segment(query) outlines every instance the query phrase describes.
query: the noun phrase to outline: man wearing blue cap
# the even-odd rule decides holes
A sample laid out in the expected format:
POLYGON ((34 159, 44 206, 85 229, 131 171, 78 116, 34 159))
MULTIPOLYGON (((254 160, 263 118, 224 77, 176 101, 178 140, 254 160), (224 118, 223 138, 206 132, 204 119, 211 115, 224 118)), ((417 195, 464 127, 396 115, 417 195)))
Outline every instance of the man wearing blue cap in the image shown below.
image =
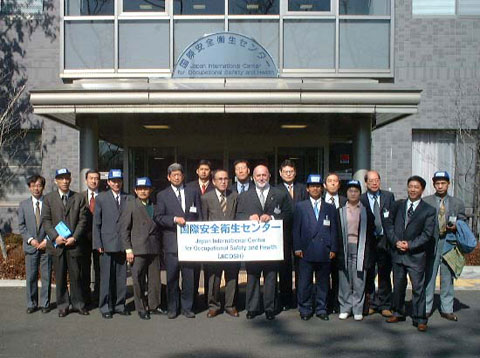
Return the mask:
POLYGON ((68 313, 70 305, 81 315, 88 315, 82 290, 81 277, 81 266, 83 253, 82 242, 85 238, 85 233, 87 221, 85 196, 70 190, 70 185, 72 180, 70 171, 65 168, 57 170, 55 174, 55 182, 58 188, 44 197, 42 216, 42 224, 49 238, 46 249, 53 255, 56 281, 56 296, 58 313, 59 317, 65 317, 68 313), (67 286, 67 272, 70 280, 70 295, 67 286))
POLYGON ((407 273, 412 285, 412 323, 421 332, 427 331, 426 301, 425 294, 425 275, 426 255, 430 242, 432 241, 435 227, 436 213, 435 209, 421 199, 426 184, 425 180, 419 176, 413 175, 407 181, 408 198, 396 201, 389 216, 383 221, 388 241, 394 250, 392 254, 394 284, 393 305, 393 315, 387 319, 386 323, 396 323, 405 320, 405 297, 407 285, 407 273))
POLYGON ((154 209, 150 196, 153 190, 151 180, 147 177, 136 178, 135 187, 135 191, 137 198, 128 202, 126 208, 123 212, 120 219, 120 232, 123 244, 126 250, 126 257, 131 266, 133 282, 135 307, 140 318, 146 320, 150 319, 150 313, 155 314, 163 314, 164 312, 160 307, 161 288, 160 277, 160 259, 159 255, 161 250, 159 230, 153 219, 154 209), (145 292, 148 292, 148 297, 145 296, 145 292))
POLYGON ((320 174, 310 174, 307 180, 307 189, 310 199, 296 203, 293 219, 293 246, 295 254, 299 259, 299 281, 297 289, 298 304, 301 320, 309 320, 313 315, 313 297, 315 297, 316 316, 323 320, 329 320, 327 312, 327 298, 329 282, 330 264, 331 260, 335 258, 338 246, 337 212, 335 206, 326 202, 322 198, 323 183, 320 174), (312 296, 314 272, 315 274, 315 292, 312 296))
POLYGON ((93 218, 93 248, 99 251, 100 257, 100 278, 99 309, 103 318, 110 319, 115 312, 121 315, 130 315, 129 311, 125 308, 126 296, 126 264, 125 249, 120 238, 119 229, 119 223, 120 215, 127 205, 128 201, 132 200, 132 197, 122 192, 123 180, 122 170, 116 169, 109 170, 107 183, 110 190, 100 193, 95 200, 95 206, 93 218))
POLYGON ((426 309, 427 315, 431 315, 432 313, 436 280, 439 266, 440 268, 440 292, 441 316, 448 320, 455 321, 459 320, 453 312, 454 294, 454 274, 446 263, 442 258, 445 239, 448 232, 456 233, 456 220, 466 220, 465 211, 465 206, 463 201, 448 194, 448 190, 450 182, 450 177, 448 171, 436 171, 432 179, 436 194, 425 197, 424 201, 435 208, 437 212, 437 223, 434 238, 435 239, 431 251, 427 257, 426 280, 427 284, 426 289, 426 309))

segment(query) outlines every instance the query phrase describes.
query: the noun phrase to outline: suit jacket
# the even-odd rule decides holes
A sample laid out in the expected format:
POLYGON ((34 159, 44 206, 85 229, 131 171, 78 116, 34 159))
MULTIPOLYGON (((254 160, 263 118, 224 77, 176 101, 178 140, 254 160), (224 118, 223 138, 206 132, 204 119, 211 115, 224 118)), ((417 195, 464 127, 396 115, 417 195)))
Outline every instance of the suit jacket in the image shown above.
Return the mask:
POLYGON ((338 251, 338 214, 334 205, 326 203, 322 198, 318 221, 316 218, 313 207, 310 200, 302 201, 296 204, 293 219, 293 247, 294 251, 302 251, 304 260, 312 262, 330 262, 329 253, 338 251))
MULTIPOLYGON (((373 253, 375 248, 376 243, 374 235, 375 225, 374 223, 375 219, 373 215, 361 202, 361 210, 358 237, 357 264, 357 271, 362 271, 374 266, 374 257, 373 253)), ((338 209, 339 214, 338 231, 340 239, 340 243, 337 256, 339 265, 340 267, 347 268, 347 256, 344 254, 347 252, 348 238, 347 208, 346 205, 338 209)))
POLYGON ((72 191, 69 192, 69 196, 66 207, 64 206, 59 194, 58 189, 44 196, 42 215, 42 223, 46 233, 50 239, 47 245, 47 250, 53 254, 60 256, 64 250, 68 250, 73 256, 82 256, 85 251, 81 247, 86 244, 85 233, 87 222, 86 203, 85 196, 79 193, 72 191), (65 247, 65 245, 58 245, 55 249, 51 243, 57 238, 58 234, 55 228, 57 224, 62 221, 67 225, 75 239, 75 244, 69 247, 65 247))
POLYGON ((202 220, 202 217, 200 195, 197 190, 190 187, 184 187, 185 202, 186 212, 184 212, 179 202, 176 194, 170 185, 165 189, 161 191, 157 194, 157 203, 155 207, 154 221, 163 229, 163 247, 165 253, 178 253, 177 238, 177 226, 174 222, 174 217, 183 217, 187 221, 197 221, 202 220))
MULTIPOLYGON (((384 235, 377 243, 377 247, 386 250, 390 250, 391 248, 385 233, 385 225, 384 223, 386 215, 390 215, 390 212, 395 202, 394 194, 392 192, 383 190, 379 190, 379 205, 380 211, 383 230, 384 235)), ((370 206, 368 196, 366 192, 361 195, 360 200, 370 213, 373 215, 373 212, 370 206)))
MULTIPOLYGON (((200 196, 202 196, 201 188, 199 184, 199 179, 195 180, 185 184, 185 186, 193 189, 197 191, 200 196)), ((209 179, 209 183, 206 189, 206 193, 211 191, 214 190, 214 186, 212 181, 210 180, 209 179)))
POLYGON ((37 235, 36 220, 34 210, 32 196, 20 203, 18 210, 18 224, 20 233, 23 239, 23 249, 26 254, 34 254, 38 251, 36 248, 28 244, 28 239, 32 238, 36 239, 40 244, 45 238, 46 234, 41 221, 40 222, 39 230, 37 235))
POLYGON ((436 209, 429 205, 423 200, 421 200, 407 225, 405 225, 407 218, 407 200, 403 199, 395 202, 389 215, 384 221, 384 227, 386 231, 386 235, 393 249, 392 258, 392 262, 423 269, 426 261, 426 253, 428 249, 428 244, 433 238, 436 220, 436 209), (405 252, 396 249, 396 241, 408 241, 409 249, 405 252))
POLYGON ((119 234, 119 223, 120 215, 127 205, 128 202, 134 198, 122 192, 120 194, 120 208, 118 205, 114 197, 112 190, 109 190, 101 193, 96 197, 94 214, 93 219, 93 248, 98 249, 102 248, 106 252, 120 252, 125 250, 119 234))
MULTIPOLYGON (((447 194, 445 198, 445 209, 446 207, 445 217, 448 224, 450 216, 455 216, 459 220, 466 221, 467 219, 465 213, 465 206, 463 201, 459 199, 447 194)), ((425 202, 436 209, 436 221, 434 235, 435 240, 431 242, 431 251, 436 253, 437 244, 440 236, 438 219, 439 203, 438 197, 434 194, 426 197, 424 199, 425 202)))
MULTIPOLYGON (((227 188, 233 192, 240 194, 237 189, 237 184, 238 183, 234 182, 227 188)), ((247 190, 248 191, 252 190, 256 187, 255 186, 254 182, 250 180, 249 182, 249 186, 247 190)))
POLYGON ((201 198, 202 208, 202 216, 203 220, 207 221, 211 221, 234 220, 236 215, 237 201, 238 194, 228 189, 226 191, 226 210, 225 214, 221 209, 219 200, 217 194, 216 190, 213 190, 204 194, 201 198))
POLYGON ((122 212, 120 219, 120 234, 124 249, 132 249, 135 256, 136 255, 157 254, 161 253, 160 231, 156 223, 149 215, 144 205, 140 199, 136 198, 128 201, 125 208, 122 212))

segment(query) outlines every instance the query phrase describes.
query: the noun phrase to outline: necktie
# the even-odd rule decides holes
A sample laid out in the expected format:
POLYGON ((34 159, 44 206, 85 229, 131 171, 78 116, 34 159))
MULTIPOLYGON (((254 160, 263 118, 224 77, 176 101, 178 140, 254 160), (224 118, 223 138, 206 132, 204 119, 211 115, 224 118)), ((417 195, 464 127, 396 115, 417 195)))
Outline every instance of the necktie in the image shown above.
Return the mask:
POLYGON ((67 203, 67 199, 68 199, 67 195, 63 194, 62 197, 62 201, 64 206, 66 207, 67 203))
POLYGON ((407 225, 411 219, 411 216, 412 218, 414 212, 414 208, 413 203, 411 203, 409 208, 407 212, 407 225))
POLYGON ((330 200, 331 204, 335 206, 336 207, 335 199, 332 195, 330 198, 330 200))
POLYGON ((178 189, 178 193, 177 197, 181 207, 182 207, 183 210, 182 201, 182 197, 180 189, 178 189))
POLYGON ((245 190, 245 184, 242 184, 241 187, 241 192, 239 193, 243 193, 245 190))
POLYGON ((315 201, 314 210, 315 216, 318 222, 319 214, 318 201, 315 201))
POLYGON ((374 223, 375 225, 375 233, 377 236, 381 234, 382 230, 382 226, 380 210, 378 199, 378 195, 374 195, 374 208, 373 212, 375 219, 374 223))
POLYGON ((204 194, 205 194, 207 186, 204 184, 202 184, 201 189, 202 196, 204 194))
POLYGON ((120 195, 117 195, 116 198, 117 207, 119 208, 120 206, 120 195))
POLYGON ((259 196, 262 208, 263 209, 264 209, 265 203, 264 189, 261 189, 260 192, 259 196))
POLYGON ((288 191, 292 199, 294 198, 293 185, 294 184, 292 184, 288 186, 288 191))
POLYGON ((92 214, 94 213, 95 205, 95 197, 93 192, 92 191, 91 196, 89 203, 89 209, 92 214))
POLYGON ((446 231, 446 209, 444 201, 444 198, 442 198, 440 202, 440 204, 438 214, 439 233, 441 236, 445 235, 446 231))
POLYGON ((224 194, 222 193, 221 192, 220 206, 223 213, 225 214, 227 205, 226 198, 224 194))
POLYGON ((40 225, 40 221, 41 217, 40 212, 40 203, 37 199, 35 210, 36 229, 37 235, 39 230, 40 225))

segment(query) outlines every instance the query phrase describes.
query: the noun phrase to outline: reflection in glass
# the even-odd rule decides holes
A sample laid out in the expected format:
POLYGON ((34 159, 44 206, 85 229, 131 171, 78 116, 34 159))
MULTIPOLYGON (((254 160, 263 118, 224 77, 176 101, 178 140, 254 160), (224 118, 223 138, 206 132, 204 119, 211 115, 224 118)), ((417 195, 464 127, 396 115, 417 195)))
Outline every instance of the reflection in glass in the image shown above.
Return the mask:
POLYGON ((327 12, 331 12, 331 0, 288 0, 288 11, 310 11, 327 12))
POLYGON ((339 0, 339 11, 340 15, 390 15, 390 0, 339 0))
POLYGON ((340 69, 388 69, 390 66, 390 20, 378 20, 374 21, 364 20, 340 20, 340 36, 339 40, 340 52, 340 69))
POLYGON ((236 15, 266 15, 264 14, 272 15, 279 14, 279 0, 229 0, 229 14, 236 15))
POLYGON ((84 15, 88 16, 101 15, 114 15, 114 0, 65 0, 65 15, 70 16, 75 16, 84 15))
POLYGON ((220 0, 173 0, 173 10, 175 15, 195 15, 199 14, 216 15, 224 15, 225 11, 225 2, 220 0))
POLYGON ((200 38, 208 34, 224 31, 224 20, 182 20, 174 22, 174 62, 176 62, 178 58, 185 49, 187 47, 200 38))
POLYGON ((126 12, 165 12, 165 0, 123 0, 123 11, 126 12))

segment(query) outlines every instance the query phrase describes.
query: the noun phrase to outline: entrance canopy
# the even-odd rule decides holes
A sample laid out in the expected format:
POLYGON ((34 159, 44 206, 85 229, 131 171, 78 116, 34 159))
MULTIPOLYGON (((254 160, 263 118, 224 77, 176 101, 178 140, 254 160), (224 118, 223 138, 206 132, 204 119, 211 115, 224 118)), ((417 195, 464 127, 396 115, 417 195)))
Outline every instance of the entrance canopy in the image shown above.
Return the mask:
POLYGON ((76 126, 76 115, 85 114, 112 114, 129 113, 133 114, 152 113, 270 113, 345 113, 371 115, 373 119, 372 127, 378 127, 417 112, 421 90, 400 88, 392 84, 382 84, 372 80, 327 80, 302 78, 276 79, 187 79, 103 80, 82 80, 52 88, 35 89, 31 91, 31 102, 34 112, 71 126, 76 126))

